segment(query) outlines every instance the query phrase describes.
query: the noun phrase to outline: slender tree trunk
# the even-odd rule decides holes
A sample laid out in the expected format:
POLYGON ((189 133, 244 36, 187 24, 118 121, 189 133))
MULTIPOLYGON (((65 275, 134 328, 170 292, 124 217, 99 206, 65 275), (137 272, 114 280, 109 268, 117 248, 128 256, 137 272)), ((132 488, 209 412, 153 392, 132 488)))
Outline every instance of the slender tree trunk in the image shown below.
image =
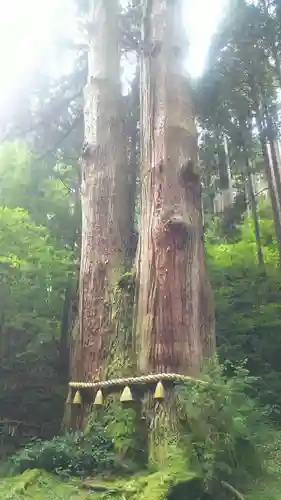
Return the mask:
POLYGON ((112 321, 112 296, 113 288, 123 272, 127 262, 130 233, 129 216, 128 173, 121 94, 120 73, 119 30, 119 9, 117 0, 96 0, 92 3, 91 18, 94 28, 94 38, 90 40, 88 72, 88 80, 85 90, 85 141, 82 157, 82 178, 81 191, 82 213, 82 243, 80 273, 79 308, 79 323, 74 340, 72 362, 72 379, 93 380, 100 379, 103 375, 106 363, 107 351, 114 328, 112 321))
POLYGON ((225 163, 226 161, 226 170, 228 182, 228 187, 225 194, 226 202, 225 206, 229 206, 233 205, 234 198, 233 189, 231 166, 229 154, 228 141, 226 136, 224 135, 223 139, 224 141, 225 163))
POLYGON ((268 151, 267 147, 266 136, 265 136, 263 119, 259 105, 260 99, 259 95, 263 93, 258 84, 258 89, 256 89, 255 82, 251 74, 250 80, 250 84, 252 89, 252 97, 255 109, 255 116, 257 123, 259 131, 259 137, 264 161, 266 178, 268 183, 269 191, 271 202, 273 214, 276 237, 277 241, 277 245, 279 253, 280 262, 281 264, 281 215, 279 199, 277 188, 275 180, 275 176, 272 168, 268 151))
POLYGON ((130 219, 130 230, 131 234, 130 247, 130 253, 131 261, 134 261, 136 254, 138 236, 136 226, 136 212, 135 208, 136 206, 137 184, 137 178, 139 174, 139 97, 140 91, 139 70, 138 70, 132 83, 131 96, 129 107, 129 115, 127 121, 127 138, 129 142, 128 152, 130 172, 129 179, 129 185, 130 209, 129 213, 130 219))
POLYGON ((265 169, 269 190, 273 214, 275 230, 280 261, 281 263, 281 219, 280 208, 277 194, 270 162, 266 141, 263 135, 262 131, 260 131, 260 139, 265 165, 265 169))
POLYGON ((61 378, 67 380, 69 376, 69 341, 68 337, 69 331, 69 320, 72 296, 71 286, 69 282, 64 292, 64 296, 60 329, 59 357, 59 371, 61 378))
POLYGON ((276 139, 276 135, 274 131, 272 119, 268 111, 266 106, 264 106, 265 114, 266 125, 267 137, 269 142, 271 159, 272 161, 272 167, 274 175, 274 182, 276 190, 278 197, 279 205, 281 205, 281 177, 280 164, 279 164, 275 141, 276 139))
POLYGON ((257 257, 258 265, 262 268, 264 268, 264 263, 262 247, 260 231, 259 217, 258 215, 257 204, 253 186, 252 175, 249 163, 249 160, 246 148, 243 142, 243 147, 245 162, 245 168, 247 179, 247 183, 249 199, 250 206, 252 214, 253 223, 254 223, 255 238, 257 250, 257 257))
MULTIPOLYGON (((73 276, 70 276, 64 292, 64 297, 62 311, 60 330, 59 355, 59 372, 62 379, 68 380, 69 376, 70 360, 71 337, 70 333, 71 313, 72 306, 76 291, 73 287, 73 276)), ((73 216, 74 225, 72 238, 69 243, 71 252, 75 254, 75 248, 78 242, 79 234, 78 226, 81 221, 79 216, 80 212, 79 179, 75 189, 75 196, 73 216)), ((78 273, 76 270, 75 275, 76 286, 77 288, 78 277, 78 273)))
POLYGON ((140 236, 137 269, 138 282, 136 331, 138 343, 138 359, 141 373, 164 372, 198 373, 205 358, 213 354, 215 345, 213 305, 211 292, 206 272, 202 230, 201 203, 201 189, 197 166, 197 137, 188 82, 183 69, 184 54, 181 49, 185 46, 184 42, 180 1, 152 0, 145 2, 142 27, 144 47, 141 64, 141 176, 142 190, 140 236))

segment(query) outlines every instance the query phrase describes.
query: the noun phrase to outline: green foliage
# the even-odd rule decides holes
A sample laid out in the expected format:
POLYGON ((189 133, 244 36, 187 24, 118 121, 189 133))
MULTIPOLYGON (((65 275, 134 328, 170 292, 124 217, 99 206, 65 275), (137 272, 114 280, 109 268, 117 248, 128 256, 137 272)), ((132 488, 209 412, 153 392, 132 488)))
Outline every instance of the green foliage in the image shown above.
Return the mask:
POLYGON ((209 267, 211 280, 215 295, 217 333, 219 352, 222 360, 230 360, 235 363, 247 360, 247 367, 252 375, 258 377, 252 389, 255 395, 268 407, 275 419, 281 419, 279 414, 281 402, 279 390, 281 341, 280 337, 281 317, 281 284, 273 222, 269 208, 266 204, 261 206, 260 217, 261 236, 263 247, 264 260, 266 265, 264 270, 258 267, 256 261, 256 247, 252 220, 246 217, 239 230, 241 238, 238 242, 232 244, 220 243, 207 243, 207 249, 209 260, 209 267))
POLYGON ((12 209, 0 206, 0 278, 1 282, 0 299, 0 316, 2 320, 2 328, 18 330, 28 330, 29 339, 38 343, 42 340, 52 339, 59 326, 61 302, 61 296, 71 271, 71 256, 67 251, 55 249, 50 240, 49 234, 45 228, 34 225, 28 213, 20 209, 12 209))
POLYGON ((59 480, 59 478, 48 474, 39 470, 26 471, 26 472, 19 476, 0 480, 0 490, 1 500, 16 500, 20 499, 35 500, 67 500, 71 498, 71 500, 89 500, 89 494, 79 488, 77 484, 59 480))
POLYGON ((176 498, 189 498, 189 500, 199 500, 203 492, 203 484, 197 476, 187 470, 180 475, 172 468, 151 474, 144 473, 136 475, 130 478, 115 478, 115 480, 106 481, 100 478, 87 480, 82 482, 76 479, 70 480, 64 480, 60 477, 51 475, 39 470, 27 471, 22 475, 11 478, 0 480, 0 486, 1 500, 18 500, 19 497, 25 500, 88 500, 92 499, 101 500, 108 500, 112 499, 121 500, 125 498, 129 500, 148 500, 152 498, 155 500, 163 500, 167 498, 170 500, 176 500, 176 498))
MULTIPOLYGON (((55 248, 46 228, 36 225, 26 211, 0 206, 0 332, 1 336, 0 397, 1 412, 4 418, 27 421, 35 433, 40 436, 44 421, 47 418, 46 427, 57 426, 62 410, 62 396, 56 376, 56 367, 57 345, 60 334, 60 323, 64 288, 72 276, 71 252, 55 248)), ((11 447, 18 443, 19 434, 11 440, 11 447)))
POLYGON ((257 478, 248 496, 249 500, 280 500, 281 496, 280 476, 281 468, 281 436, 280 431, 273 429, 268 436, 268 438, 263 450, 266 459, 267 473, 265 477, 261 478, 257 478))
POLYGON ((0 176, 1 180, 0 193, 0 205, 10 208, 20 207, 27 211, 35 224, 46 227, 51 238, 60 246, 73 246, 74 233, 79 224, 79 218, 80 212, 76 206, 76 191, 78 180, 77 173, 73 167, 54 162, 52 166, 43 161, 38 161, 26 148, 24 144, 13 142, 15 143, 5 143, 0 148, 0 176))
POLYGON ((246 395, 253 381, 248 372, 243 366, 234 367, 229 364, 222 368, 216 361, 209 364, 207 374, 203 377, 204 383, 195 384, 190 383, 185 386, 178 386, 177 391, 179 402, 180 419, 182 423, 182 430, 186 444, 192 451, 192 465, 199 470, 211 490, 217 490, 220 486, 222 481, 228 481, 242 489, 253 478, 261 474, 263 457, 259 455, 258 448, 267 434, 265 416, 257 407, 254 401, 249 399, 246 395), (226 372, 232 376, 227 378, 226 372))
POLYGON ((107 399, 105 408, 98 414, 95 410, 91 415, 89 419, 88 427, 91 431, 93 424, 95 427, 97 418, 104 427, 106 435, 113 441, 115 451, 121 460, 124 467, 131 471, 135 471, 145 466, 147 462, 147 431, 145 423, 141 418, 140 408, 138 402, 134 402, 130 407, 120 403, 118 396, 112 396, 107 399))
POLYGON ((65 182, 71 183, 72 174, 66 166, 60 165, 51 166, 44 162, 35 160, 22 143, 6 143, 0 147, 0 332, 0 398, 1 414, 3 418, 23 422, 15 436, 5 436, 5 445, 1 442, 1 455, 10 452, 22 442, 26 442, 30 435, 38 435, 46 438, 59 430, 59 422, 62 417, 64 393, 61 389, 58 376, 59 354, 62 315, 65 299, 65 291, 74 289, 75 277, 73 261, 75 251, 75 230, 78 218, 73 197, 68 192, 65 182))
MULTIPOLYGON (((135 461, 145 443, 144 438, 137 440, 138 432, 136 413, 132 408, 124 408, 111 401, 111 412, 108 405, 103 414, 92 414, 88 427, 84 434, 65 435, 48 442, 35 441, 12 457, 11 462, 13 472, 20 472, 30 468, 41 468, 65 477, 106 476, 112 477, 108 486, 100 481, 88 481, 88 488, 99 497, 107 498, 113 494, 115 498, 124 497, 134 499, 140 498, 144 500, 148 498, 173 500, 186 497, 197 500, 205 489, 207 498, 229 499, 229 492, 222 483, 226 482, 240 491, 255 491, 258 498, 264 499, 263 493, 272 484, 276 490, 278 482, 280 447, 277 443, 277 433, 266 424, 267 414, 261 412, 254 400, 249 399, 246 394, 251 391, 251 385, 255 382, 243 365, 235 368, 229 363, 222 367, 215 360, 210 363, 202 376, 203 383, 176 385, 174 410, 178 420, 178 435, 174 441, 169 444, 169 456, 165 463, 155 463, 153 473, 145 472, 144 463, 135 461), (117 475, 126 473, 127 480, 116 479, 117 475), (142 470, 141 474, 128 478, 128 474, 142 470)), ((167 445, 168 436, 165 432, 161 437, 163 446, 167 445)), ((271 497, 277 500, 278 496, 271 497)))
POLYGON ((95 473, 104 473, 114 470, 115 466, 115 459, 113 442, 105 434, 102 426, 94 425, 87 434, 81 433, 67 434, 61 437, 56 437, 49 441, 35 441, 30 444, 13 456, 10 460, 13 472, 20 473, 28 469, 43 469, 48 472, 53 472, 58 474, 74 476, 83 476, 92 475, 95 473))

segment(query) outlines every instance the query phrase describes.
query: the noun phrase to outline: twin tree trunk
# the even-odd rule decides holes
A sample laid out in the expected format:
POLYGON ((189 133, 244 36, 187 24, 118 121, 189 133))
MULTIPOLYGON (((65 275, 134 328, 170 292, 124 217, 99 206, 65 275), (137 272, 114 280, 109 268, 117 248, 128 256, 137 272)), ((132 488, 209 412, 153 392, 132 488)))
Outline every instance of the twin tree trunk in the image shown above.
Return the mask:
MULTIPOLYGON (((200 181, 197 168, 197 139, 189 86, 183 67, 185 53, 180 0, 144 0, 143 17, 143 38, 141 64, 141 211, 140 234, 136 267, 135 329, 134 336, 139 369, 132 374, 158 372, 197 373, 201 369, 204 359, 214 353, 214 329, 212 296, 206 272, 202 229, 200 181)), ((85 94, 85 146, 83 154, 83 177, 81 189, 82 205, 82 249, 80 275, 79 330, 73 340, 72 379, 89 380, 100 379, 106 375, 104 371, 110 338, 115 334, 110 304, 111 292, 127 264, 130 244, 130 198, 128 190, 128 171, 121 104, 120 65, 117 0, 95 0, 92 15, 95 29, 89 52, 89 74, 85 94)))
POLYGON ((90 42, 88 64, 88 79, 85 91, 85 142, 82 157, 82 180, 81 191, 82 213, 82 243, 80 273, 79 306, 79 324, 73 340, 72 363, 72 379, 81 380, 98 380, 102 378, 108 349, 112 333, 112 320, 111 299, 113 287, 123 273, 126 266, 130 237, 130 201, 128 187, 128 167, 122 105, 118 18, 119 14, 118 0, 95 0, 92 4, 91 20, 95 35, 90 42))
POLYGON ((141 64, 141 181, 142 188, 140 236, 137 264, 137 279, 138 285, 136 331, 138 350, 139 367, 142 373, 159 372, 169 372, 190 373, 199 371, 205 358, 214 352, 214 327, 212 298, 205 266, 201 213, 201 188, 197 165, 197 137, 189 85, 183 66, 186 45, 183 34, 181 0, 151 0, 143 10, 143 52, 141 64))

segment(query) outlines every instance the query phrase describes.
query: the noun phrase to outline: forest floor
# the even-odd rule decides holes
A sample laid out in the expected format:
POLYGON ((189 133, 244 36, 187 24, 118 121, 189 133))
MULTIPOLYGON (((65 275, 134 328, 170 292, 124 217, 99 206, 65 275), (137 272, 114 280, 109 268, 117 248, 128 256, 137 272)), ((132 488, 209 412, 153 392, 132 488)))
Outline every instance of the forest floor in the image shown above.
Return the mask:
POLYGON ((164 500, 167 496, 171 488, 177 481, 183 482, 191 484, 191 490, 201 488, 198 486, 199 480, 192 474, 186 473, 180 477, 176 477, 173 471, 164 471, 147 474, 141 474, 125 479, 119 479, 108 481, 99 481, 98 478, 90 478, 84 481, 80 480, 63 479, 35 469, 27 471, 20 476, 16 476, 7 478, 0 478, 0 500, 74 500, 107 499, 124 500, 128 499, 133 500, 164 500))
MULTIPOLYGON (((176 480, 175 476, 164 471, 150 474, 140 474, 126 479, 118 479, 106 482, 91 478, 85 481, 79 480, 62 479, 39 470, 29 470, 20 476, 0 479, 0 496, 1 500, 88 500, 100 499, 129 500, 163 500, 167 497, 171 487, 175 484, 176 480)), ((190 491, 202 489, 198 486, 199 480, 192 475, 187 474, 181 479, 191 484, 190 491)), ((190 495, 192 499, 197 497, 190 495)))
MULTIPOLYGON (((194 473, 187 470, 179 470, 179 465, 174 464, 157 472, 150 472, 146 471, 135 475, 107 480, 96 477, 83 480, 59 477, 37 469, 25 471, 22 475, 6 477, 0 477, 0 500, 160 500, 186 498, 190 500, 197 500, 202 497, 197 493, 202 491, 202 482, 194 473), (175 485, 184 486, 183 490, 175 489, 175 485), (172 487, 174 494, 171 495, 172 487)), ((274 431, 268 437, 268 444, 265 450, 264 474, 259 478, 255 482, 241 498, 248 500, 281 500, 281 433, 274 431)), ((236 497, 228 497, 232 500, 236 497)))
MULTIPOLYGON (((111 498, 115 500, 125 500, 129 499, 136 500, 162 500, 167 499, 171 484, 171 479, 162 473, 156 473, 149 476, 139 476, 129 479, 125 483, 124 479, 120 481, 108 483, 101 483, 94 479, 83 482, 79 480, 64 480, 40 470, 30 470, 19 476, 0 479, 0 500, 7 500, 102 500, 110 500, 111 498)), ((269 478, 265 481, 257 482, 252 490, 245 495, 245 500, 281 500, 281 478, 269 478)), ((199 497, 187 494, 189 499, 198 499, 199 497)))

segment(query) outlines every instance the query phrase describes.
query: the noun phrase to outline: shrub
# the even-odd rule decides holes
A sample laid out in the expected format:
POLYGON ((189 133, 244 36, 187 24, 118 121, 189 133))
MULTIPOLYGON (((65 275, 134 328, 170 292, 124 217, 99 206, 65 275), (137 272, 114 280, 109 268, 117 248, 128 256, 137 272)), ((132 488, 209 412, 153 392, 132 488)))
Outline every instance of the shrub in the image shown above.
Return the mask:
POLYGON ((251 377, 243 365, 234 368, 229 362, 223 366, 218 364, 216 361, 211 363, 204 377, 206 384, 190 384, 177 386, 178 404, 182 426, 182 439, 186 441, 186 446, 192 450, 193 464, 200 472, 209 488, 215 489, 225 481, 230 483, 234 486, 245 487, 255 478, 261 476, 264 462, 263 444, 267 441, 269 433, 268 419, 265 410, 260 410, 256 403, 247 396, 255 379, 251 377))
POLYGON ((74 476, 84 476, 95 473, 100 473, 109 472, 117 467, 113 446, 113 442, 106 436, 102 427, 97 425, 91 429, 90 433, 85 434, 81 432, 72 434, 67 434, 60 437, 55 437, 50 441, 44 441, 38 440, 34 441, 13 456, 10 460, 13 473, 20 473, 28 469, 43 469, 49 472, 74 476))

